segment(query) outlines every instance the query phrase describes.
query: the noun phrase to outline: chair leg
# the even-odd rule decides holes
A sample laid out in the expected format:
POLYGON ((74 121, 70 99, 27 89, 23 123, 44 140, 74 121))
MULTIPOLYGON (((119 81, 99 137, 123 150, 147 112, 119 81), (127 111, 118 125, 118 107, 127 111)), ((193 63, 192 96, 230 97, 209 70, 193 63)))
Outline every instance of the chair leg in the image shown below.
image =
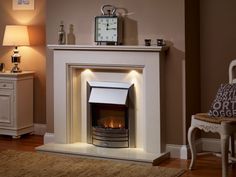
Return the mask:
POLYGON ((195 140, 195 136, 197 129, 196 127, 191 126, 188 131, 188 140, 190 148, 191 154, 191 162, 189 168, 190 170, 194 169, 195 165, 196 157, 196 153, 195 140))
POLYGON ((234 142, 234 135, 233 133, 230 137, 231 145, 231 157, 235 157, 235 150, 234 147, 235 149, 234 142))
POLYGON ((229 135, 225 135, 221 134, 221 145, 222 161, 222 177, 228 177, 228 158, 229 142, 229 135))

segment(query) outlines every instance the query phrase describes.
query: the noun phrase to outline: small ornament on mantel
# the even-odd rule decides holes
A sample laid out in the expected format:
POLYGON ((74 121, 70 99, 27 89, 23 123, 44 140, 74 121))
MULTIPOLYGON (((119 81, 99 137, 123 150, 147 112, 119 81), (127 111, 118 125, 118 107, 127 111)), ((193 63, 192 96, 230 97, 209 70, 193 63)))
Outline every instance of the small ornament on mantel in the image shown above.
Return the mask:
POLYGON ((70 24, 69 31, 69 33, 67 35, 67 44, 72 45, 74 45, 76 40, 75 37, 74 33, 74 29, 73 24, 70 24))
POLYGON ((65 33, 63 21, 62 22, 61 20, 59 29, 58 34, 58 44, 61 45, 66 44, 66 33, 65 33))

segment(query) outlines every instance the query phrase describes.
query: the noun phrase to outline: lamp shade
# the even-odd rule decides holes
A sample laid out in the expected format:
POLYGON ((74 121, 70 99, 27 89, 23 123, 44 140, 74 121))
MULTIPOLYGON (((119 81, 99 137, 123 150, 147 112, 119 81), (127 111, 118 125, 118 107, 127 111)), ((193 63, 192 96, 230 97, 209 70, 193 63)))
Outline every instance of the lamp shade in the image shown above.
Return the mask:
POLYGON ((19 25, 6 25, 4 35, 3 42, 3 46, 20 46, 29 45, 29 39, 28 30, 27 26, 19 25))

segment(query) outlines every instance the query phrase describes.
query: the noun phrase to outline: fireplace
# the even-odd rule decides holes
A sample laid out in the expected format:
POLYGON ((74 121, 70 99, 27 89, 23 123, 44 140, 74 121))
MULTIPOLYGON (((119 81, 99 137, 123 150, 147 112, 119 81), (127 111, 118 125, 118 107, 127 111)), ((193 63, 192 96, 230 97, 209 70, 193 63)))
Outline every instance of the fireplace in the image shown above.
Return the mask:
POLYGON ((88 113, 87 117, 88 121, 87 126, 87 142, 94 145, 102 147, 117 148, 122 148, 135 147, 135 140, 134 133, 135 129, 134 104, 134 97, 133 84, 125 83, 103 82, 88 82, 87 87, 88 96, 87 107, 88 113))
MULTIPOLYGON (((41 147, 38 150, 102 157, 148 162, 163 158, 166 154, 165 149, 165 119, 162 113, 163 87, 161 76, 165 54, 168 47, 154 46, 98 46, 76 45, 49 45, 49 48, 53 50, 53 62, 54 114, 54 132, 45 134, 45 144, 41 147), (99 133, 108 133, 112 126, 117 127, 111 131, 116 131, 125 130, 120 134, 125 134, 126 129, 128 129, 128 140, 124 138, 126 142, 121 146, 127 146, 127 140, 129 148, 103 148, 92 142, 93 129, 92 126, 92 119, 87 117, 92 115, 92 108, 95 115, 99 115, 94 124, 99 133), (133 102, 128 98, 124 99, 124 93, 112 100, 113 97, 94 97, 97 99, 102 99, 107 98, 105 102, 99 104, 95 102, 87 103, 93 93, 92 89, 95 88, 95 93, 101 90, 95 86, 88 87, 87 84, 94 81, 101 82, 125 83, 133 85, 131 89, 126 89, 129 98, 134 93, 133 102), (134 124, 130 124, 130 114, 134 114, 133 118, 134 124), (111 120, 110 109, 111 109, 116 118, 111 120), (119 100, 120 104, 110 104, 115 100, 119 100), (133 103, 132 107, 126 105, 133 103), (131 125, 135 127, 130 129, 131 125), (128 113, 128 119, 126 118, 128 113)), ((106 93, 109 94, 111 88, 107 88, 106 93)), ((124 89, 112 89, 120 92, 124 89)))

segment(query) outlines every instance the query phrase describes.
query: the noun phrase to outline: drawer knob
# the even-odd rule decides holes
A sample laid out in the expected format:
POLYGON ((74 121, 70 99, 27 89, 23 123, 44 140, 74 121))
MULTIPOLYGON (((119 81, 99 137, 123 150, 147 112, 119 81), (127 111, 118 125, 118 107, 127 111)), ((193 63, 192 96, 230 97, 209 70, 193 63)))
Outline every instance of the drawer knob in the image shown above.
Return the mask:
POLYGON ((8 85, 4 84, 3 83, 3 87, 6 87, 8 85))

